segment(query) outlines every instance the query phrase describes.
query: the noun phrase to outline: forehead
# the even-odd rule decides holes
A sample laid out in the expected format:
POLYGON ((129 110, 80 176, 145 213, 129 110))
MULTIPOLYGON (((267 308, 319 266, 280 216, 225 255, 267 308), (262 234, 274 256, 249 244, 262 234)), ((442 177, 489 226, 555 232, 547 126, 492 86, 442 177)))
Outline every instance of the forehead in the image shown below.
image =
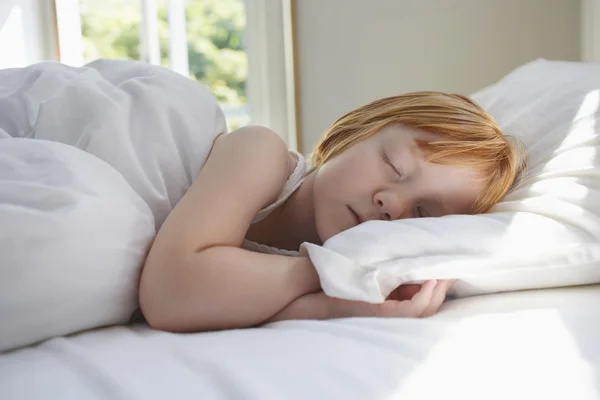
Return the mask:
POLYGON ((406 141, 414 142, 415 140, 424 141, 436 141, 443 140, 442 136, 433 133, 425 130, 397 123, 391 123, 380 129, 374 137, 381 140, 406 141))

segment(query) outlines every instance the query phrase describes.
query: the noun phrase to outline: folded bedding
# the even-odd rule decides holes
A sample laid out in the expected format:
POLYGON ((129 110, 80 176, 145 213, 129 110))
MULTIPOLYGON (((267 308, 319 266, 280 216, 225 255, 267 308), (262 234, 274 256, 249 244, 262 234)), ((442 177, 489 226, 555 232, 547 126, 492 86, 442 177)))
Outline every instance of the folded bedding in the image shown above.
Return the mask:
POLYGON ((0 352, 49 338, 102 326, 127 322, 137 306, 137 291, 140 268, 155 234, 154 217, 147 204, 129 185, 120 173, 100 159, 76 148, 61 143, 42 140, 9 138, 0 140, 0 352))
POLYGON ((0 70, 0 352, 49 338, 103 326, 126 323, 137 307, 138 283, 145 256, 158 228, 189 186, 208 156, 214 138, 226 131, 225 118, 215 99, 204 86, 167 69, 123 60, 99 60, 78 69, 51 61, 20 68, 0 70))

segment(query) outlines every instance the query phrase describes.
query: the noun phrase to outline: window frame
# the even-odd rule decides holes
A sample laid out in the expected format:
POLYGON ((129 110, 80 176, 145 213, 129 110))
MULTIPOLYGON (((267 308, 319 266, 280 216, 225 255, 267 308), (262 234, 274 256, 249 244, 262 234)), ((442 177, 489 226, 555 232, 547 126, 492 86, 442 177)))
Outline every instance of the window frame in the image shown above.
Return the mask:
MULTIPOLYGON (((251 123, 266 126, 278 133, 292 150, 301 151, 302 143, 299 133, 297 106, 298 102, 296 69, 294 19, 296 5, 294 0, 243 0, 246 11, 246 20, 245 43, 247 51, 249 70, 247 82, 247 96, 250 113, 251 123)), ((83 60, 81 33, 81 25, 78 0, 52 0, 46 18, 51 29, 50 36, 54 38, 52 53, 54 59, 67 64, 81 64, 83 60)), ((171 68, 185 75, 190 70, 181 63, 187 62, 187 53, 177 40, 185 36, 185 21, 181 22, 183 0, 167 1, 173 20, 180 22, 170 27, 170 37, 175 37, 170 42, 170 60, 171 68)), ((157 64, 157 30, 154 23, 147 18, 142 18, 140 37, 142 44, 141 52, 146 62, 157 64)), ((139 0, 141 4, 142 16, 156 15, 156 0, 139 0)))

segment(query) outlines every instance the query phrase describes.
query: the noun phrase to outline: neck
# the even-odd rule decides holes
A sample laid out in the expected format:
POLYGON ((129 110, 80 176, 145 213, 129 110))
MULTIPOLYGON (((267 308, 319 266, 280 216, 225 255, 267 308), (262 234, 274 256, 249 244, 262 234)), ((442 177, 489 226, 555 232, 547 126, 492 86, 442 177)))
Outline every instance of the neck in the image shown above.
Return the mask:
POLYGON ((312 171, 304 180, 300 186, 285 202, 281 207, 279 211, 275 211, 273 217, 271 232, 273 245, 290 250, 297 250, 303 242, 307 242, 321 244, 316 228, 313 201, 313 186, 315 171, 312 171))
POLYGON ((284 211, 287 206, 289 214, 289 220, 284 221, 286 230, 288 233, 287 237, 294 237, 299 243, 308 242, 318 244, 322 244, 318 235, 316 227, 314 207, 313 187, 316 170, 313 170, 305 179, 299 188, 288 200, 284 206, 284 211))

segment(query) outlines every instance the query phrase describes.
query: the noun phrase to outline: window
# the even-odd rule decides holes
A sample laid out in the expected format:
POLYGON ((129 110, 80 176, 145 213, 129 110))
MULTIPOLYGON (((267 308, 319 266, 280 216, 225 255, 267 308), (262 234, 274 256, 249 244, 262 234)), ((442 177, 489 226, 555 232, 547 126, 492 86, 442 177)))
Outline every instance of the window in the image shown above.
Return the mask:
POLYGON ((285 1, 256 0, 54 0, 57 32, 57 50, 61 62, 72 65, 81 65, 98 58, 122 58, 140 60, 172 69, 207 86, 220 103, 231 130, 249 123, 267 126, 279 133, 292 149, 298 148, 295 132, 294 98, 291 85, 289 51, 284 46, 292 41, 285 36, 285 1))
POLYGON ((26 66, 53 57, 47 49, 51 47, 47 41, 49 24, 46 17, 49 14, 45 12, 49 2, 14 0, 0 0, 0 47, 1 51, 0 62, 0 68, 17 68, 26 66))
MULTIPOLYGON (((75 0, 76 4, 63 8, 61 16, 59 9, 59 31, 63 30, 66 36, 59 38, 68 45, 61 47, 61 59, 71 64, 84 64, 99 58, 114 58, 140 60, 172 69, 205 85, 217 99, 225 113, 230 130, 248 124, 250 119, 246 96, 246 83, 248 75, 248 62, 244 44, 246 16, 243 0, 103 0, 75 0), (64 47, 68 53, 62 54, 64 47)), ((70 3, 63 0, 63 4, 70 3)))

